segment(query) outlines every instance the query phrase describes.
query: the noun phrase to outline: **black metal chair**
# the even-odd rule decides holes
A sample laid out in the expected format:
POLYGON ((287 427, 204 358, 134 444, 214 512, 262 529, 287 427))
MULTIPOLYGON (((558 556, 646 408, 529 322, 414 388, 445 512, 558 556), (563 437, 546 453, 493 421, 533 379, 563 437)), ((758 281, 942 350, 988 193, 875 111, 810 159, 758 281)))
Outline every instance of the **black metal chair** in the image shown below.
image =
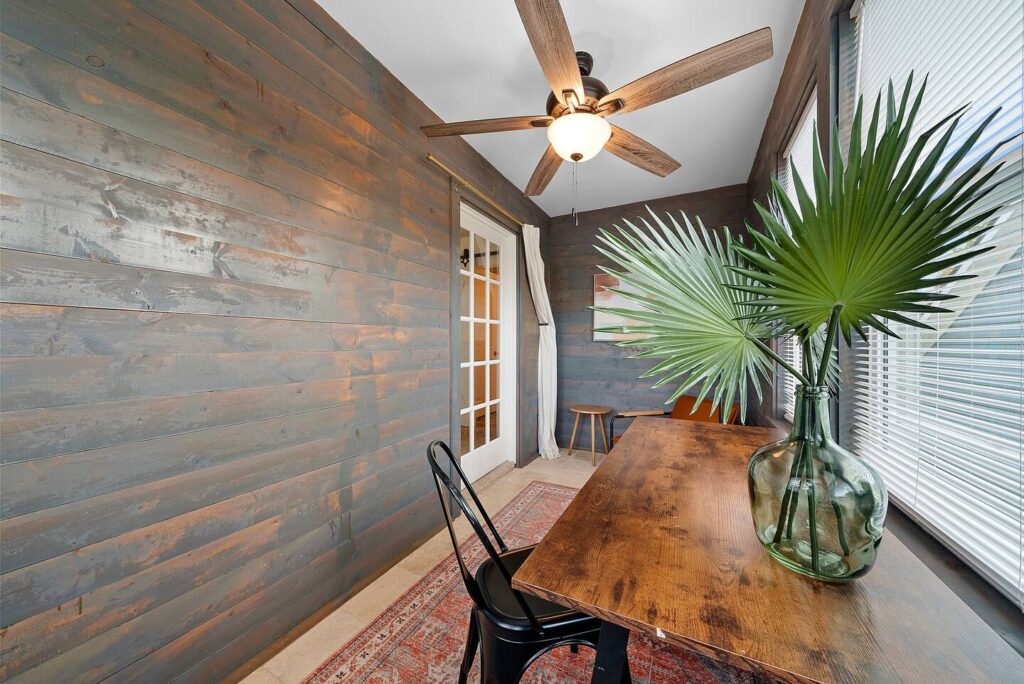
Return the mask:
MULTIPOLYGON (((474 605, 470 615, 468 636, 459 676, 460 684, 466 682, 479 643, 481 654, 481 674, 483 684, 515 684, 538 657, 559 646, 583 644, 596 649, 602 622, 598 619, 566 608, 531 595, 525 595, 511 587, 511 578, 533 550, 534 546, 509 550, 496 529, 449 447, 443 441, 437 440, 428 445, 427 454, 462 578, 474 605), (453 526, 453 515, 445 496, 446 492, 464 514, 489 556, 473 575, 463 560, 453 526), (463 495, 462 485, 469 494, 494 540, 493 545, 480 521, 463 495), (446 456, 450 468, 443 467, 438 461, 439 450, 446 456), (449 474, 451 470, 457 477, 457 484, 449 474)), ((627 666, 622 682, 630 682, 627 666)))

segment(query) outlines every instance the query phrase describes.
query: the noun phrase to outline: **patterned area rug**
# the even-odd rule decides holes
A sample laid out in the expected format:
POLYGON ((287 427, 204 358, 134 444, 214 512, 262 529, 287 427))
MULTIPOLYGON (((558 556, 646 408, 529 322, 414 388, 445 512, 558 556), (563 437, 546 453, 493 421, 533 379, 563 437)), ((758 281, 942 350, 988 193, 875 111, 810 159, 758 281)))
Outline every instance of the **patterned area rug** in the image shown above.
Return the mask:
MULTIPOLYGON (((358 634, 305 679, 305 683, 444 683, 457 681, 471 607, 453 554, 443 560, 358 634)), ((636 684, 658 684, 672 682, 730 683, 765 682, 760 677, 719 665, 704 656, 643 637, 632 636, 628 649, 632 677, 636 684)), ((510 549, 538 542, 579 490, 535 480, 493 518, 510 549)), ((520 681, 531 684, 589 683, 595 653, 583 646, 576 655, 563 646, 539 658, 520 681)), ((474 570, 487 554, 475 538, 462 543, 463 556, 474 570)), ((479 682, 479 651, 470 681, 479 682)))

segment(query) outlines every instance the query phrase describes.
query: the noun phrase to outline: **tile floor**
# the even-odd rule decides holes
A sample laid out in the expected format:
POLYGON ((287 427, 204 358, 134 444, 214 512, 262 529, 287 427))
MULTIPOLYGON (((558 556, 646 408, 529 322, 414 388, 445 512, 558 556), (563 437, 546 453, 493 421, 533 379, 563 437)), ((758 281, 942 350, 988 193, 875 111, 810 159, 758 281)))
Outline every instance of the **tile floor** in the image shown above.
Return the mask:
MULTIPOLYGON (((301 680, 355 635, 438 562, 453 551, 446 529, 442 530, 364 589, 303 634, 243 680, 245 684, 292 684, 301 680)), ((590 453, 587 449, 552 460, 536 459, 525 468, 500 470, 481 479, 475 486, 485 507, 492 515, 512 499, 531 481, 537 480, 580 488, 593 472, 590 453)), ((459 540, 465 539, 471 532, 462 517, 455 522, 459 540)))

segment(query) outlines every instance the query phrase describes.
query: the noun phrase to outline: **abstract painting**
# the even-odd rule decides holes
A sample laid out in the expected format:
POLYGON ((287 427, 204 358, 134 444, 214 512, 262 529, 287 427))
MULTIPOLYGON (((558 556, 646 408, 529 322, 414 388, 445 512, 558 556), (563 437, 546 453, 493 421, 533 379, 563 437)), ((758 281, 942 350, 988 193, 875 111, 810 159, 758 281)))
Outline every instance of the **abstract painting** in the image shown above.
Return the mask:
MULTIPOLYGON (((606 274, 595 274, 594 279, 594 306, 623 308, 639 310, 639 306, 635 303, 610 290, 612 288, 630 292, 637 291, 630 284, 621 282, 617 277, 606 274)), ((599 332, 598 328, 627 325, 638 322, 625 317, 598 311, 593 311, 593 340, 614 342, 631 341, 642 339, 644 335, 630 335, 619 333, 599 332)))

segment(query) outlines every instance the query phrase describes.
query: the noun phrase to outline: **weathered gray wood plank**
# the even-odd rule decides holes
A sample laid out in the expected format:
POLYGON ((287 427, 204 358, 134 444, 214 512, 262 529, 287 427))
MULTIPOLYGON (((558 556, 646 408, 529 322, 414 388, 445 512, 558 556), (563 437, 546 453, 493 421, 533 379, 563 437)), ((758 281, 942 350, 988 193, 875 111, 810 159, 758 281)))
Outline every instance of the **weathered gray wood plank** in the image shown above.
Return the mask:
MULTIPOLYGON (((330 281, 315 290, 246 283, 229 279, 189 275, 151 269, 10 250, 0 250, 0 282, 3 286, 0 300, 15 303, 124 309, 340 322, 360 322, 374 319, 375 314, 384 322, 400 325, 428 327, 443 325, 436 312, 447 297, 442 291, 375 278, 354 272, 328 268, 330 281)), ((309 283, 292 283, 309 287, 315 284, 311 278, 309 283)))
POLYGON ((0 303, 0 315, 6 323, 4 334, 0 336, 0 356, 116 356, 212 353, 330 351, 407 349, 446 349, 450 332, 444 328, 406 328, 383 324, 352 324, 198 315, 190 313, 165 313, 0 303))
POLYGON ((126 235, 123 224, 113 219, 95 219, 70 210, 16 200, 4 203, 0 211, 6 229, 2 241, 4 248, 93 261, 262 285, 315 292, 309 315, 329 317, 331 308, 337 309, 338 298, 346 293, 337 291, 351 281, 366 292, 374 287, 390 289, 400 303, 418 303, 427 308, 446 308, 448 295, 447 288, 438 287, 446 275, 433 269, 426 269, 429 285, 377 277, 367 273, 284 256, 143 224, 133 225, 130 236, 126 235), (406 292, 408 300, 398 300, 406 292), (313 313, 319 307, 322 312, 313 313))
POLYGON ((22 357, 5 359, 0 366, 0 386, 3 390, 2 407, 7 411, 152 397, 168 394, 183 394, 362 376, 444 368, 448 365, 447 352, 441 349, 408 349, 400 351, 368 351, 264 353, 192 354, 66 357, 22 357))
MULTIPOLYGON (((383 254, 348 245, 342 254, 342 263, 327 263, 247 246, 203 234, 186 233, 165 225, 159 225, 122 216, 99 215, 68 209, 37 200, 2 194, 0 198, 0 217, 5 227, 1 245, 10 249, 144 267, 263 284, 294 287, 304 279, 324 277, 336 268, 399 281, 434 289, 446 290, 447 274, 441 270, 409 262, 396 269, 396 260, 383 254), (125 230, 128 223, 132 223, 130 232, 125 230)), ((4 188, 10 192, 10 182, 4 188)))
POLYGON ((395 373, 386 375, 353 377, 226 390, 4 412, 0 434, 5 446, 2 458, 4 463, 13 463, 148 439, 282 415, 295 414, 355 402, 366 402, 433 387, 447 387, 449 378, 445 368, 426 371, 395 373))

